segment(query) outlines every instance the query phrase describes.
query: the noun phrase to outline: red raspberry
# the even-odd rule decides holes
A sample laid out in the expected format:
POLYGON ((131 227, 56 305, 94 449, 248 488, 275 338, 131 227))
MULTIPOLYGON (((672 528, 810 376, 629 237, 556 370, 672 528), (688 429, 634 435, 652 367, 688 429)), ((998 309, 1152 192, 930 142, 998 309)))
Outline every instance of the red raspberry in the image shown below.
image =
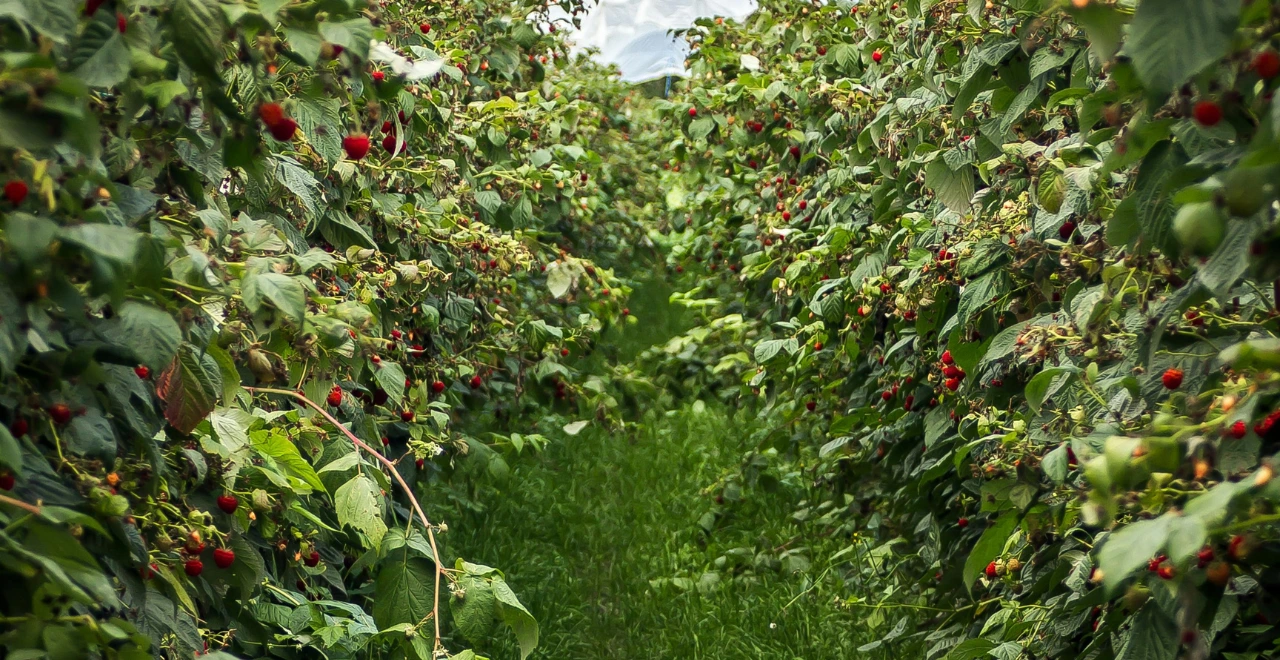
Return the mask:
POLYGON ((469 382, 470 387, 473 389, 477 389, 481 387, 483 383, 481 376, 477 375, 473 375, 469 382))
POLYGON ((269 126, 269 130, 273 138, 283 142, 292 140, 296 133, 298 128, 296 121, 287 117, 282 119, 274 125, 269 126))
POLYGON ((238 498, 233 495, 222 495, 217 498, 217 505, 220 510, 227 514, 232 514, 238 509, 238 498))
POLYGON ((66 404, 60 403, 52 405, 48 408, 48 412, 52 420, 57 424, 61 426, 66 424, 71 420, 72 412, 66 404))
POLYGON ((309 555, 304 558, 304 562, 306 566, 311 567, 316 567, 319 563, 321 558, 319 553, 313 549, 309 555))
POLYGON ((945 350, 941 356, 941 362, 945 365, 950 365, 954 364, 954 360, 949 350, 945 350))
POLYGON ((428 34, 431 30, 431 24, 423 22, 419 27, 422 34, 428 34))
POLYGON ((235 554, 233 550, 222 548, 218 548, 213 551, 213 557, 215 565, 222 570, 228 568, 235 562, 235 554))
POLYGON ((1170 368, 1165 371, 1162 376, 1162 383, 1165 388, 1172 390, 1178 389, 1183 382, 1184 374, 1182 370, 1175 368, 1170 368))
POLYGON ((1211 127, 1216 125, 1223 119, 1223 114, 1221 106, 1217 102, 1210 100, 1201 100, 1194 105, 1192 114, 1196 122, 1205 127, 1211 127))
POLYGON ((1237 420, 1229 429, 1228 434, 1235 439, 1242 439, 1247 433, 1247 427, 1244 421, 1237 420))
POLYGON ((279 103, 264 103, 259 106, 258 111, 259 117, 263 124, 269 127, 274 126, 282 121, 285 117, 285 113, 283 108, 279 103))
POLYGON ((198 559, 189 559, 184 565, 185 574, 191 577, 198 577, 202 572, 204 567, 202 562, 198 559))
POLYGON ((442 393, 445 390, 446 386, 442 381, 436 380, 431 385, 431 389, 433 393, 438 394, 442 393))
POLYGON ((966 517, 961 517, 957 522, 959 527, 963 528, 968 527, 969 521, 966 517))
POLYGON ((16 480, 13 474, 5 472, 7 473, 0 474, 0 490, 10 491, 16 486, 16 480))
POLYGON ((385 73, 381 71, 374 71, 371 73, 371 77, 374 83, 377 84, 384 82, 385 78, 385 73))
POLYGON ((415 418, 415 412, 411 410, 406 410, 401 412, 401 420, 407 423, 413 422, 415 418))
POLYGON ((984 573, 988 579, 996 579, 998 570, 996 562, 992 561, 986 567, 984 573))
POLYGON ((872 58, 875 63, 882 63, 883 55, 878 49, 872 53, 872 58))
POLYGON ((688 114, 690 118, 698 116, 697 115, 697 109, 693 107, 692 107, 688 109, 688 114))
POLYGON ((1273 50, 1267 49, 1256 54, 1252 62, 1252 68, 1257 72, 1260 77, 1266 80, 1270 80, 1280 75, 1280 54, 1273 50))
POLYGON ((343 149, 350 159, 358 161, 363 159, 368 153, 370 149, 370 141, 367 135, 361 134, 354 134, 344 137, 342 144, 343 149))
POLYGON ((27 182, 20 180, 13 180, 6 183, 4 187, 3 193, 5 197, 12 205, 17 206, 23 202, 29 193, 29 188, 27 182))
POLYGON ((342 401, 342 390, 336 386, 329 393, 326 400, 331 407, 336 407, 340 405, 342 401))
POLYGON ((145 379, 149 378, 150 374, 150 368, 144 365, 138 365, 134 370, 137 377, 141 379, 145 379))
POLYGON ((816 402, 812 400, 806 402, 805 406, 807 410, 811 412, 816 409, 816 402))

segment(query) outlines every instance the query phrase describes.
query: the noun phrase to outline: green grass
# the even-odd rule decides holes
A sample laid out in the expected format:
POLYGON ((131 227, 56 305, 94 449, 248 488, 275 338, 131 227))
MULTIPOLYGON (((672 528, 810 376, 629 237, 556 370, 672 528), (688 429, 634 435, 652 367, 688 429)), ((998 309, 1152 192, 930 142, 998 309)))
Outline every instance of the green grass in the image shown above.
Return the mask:
MULTIPOLYGON (((538 458, 517 460, 503 495, 495 497, 486 513, 451 526, 449 548, 472 561, 503 568, 513 588, 541 624, 542 640, 535 658, 579 659, 728 658, 820 658, 847 655, 856 647, 853 617, 832 607, 830 595, 806 594, 787 607, 807 585, 804 576, 778 569, 748 570, 735 581, 730 570, 716 571, 715 561, 737 547, 751 565, 756 552, 780 546, 797 533, 788 517, 794 494, 784 485, 771 494, 754 492, 743 510, 733 509, 709 535, 697 523, 716 504, 703 490, 736 465, 751 447, 743 424, 724 411, 690 405, 666 414, 651 413, 631 436, 592 432, 554 443, 538 458), (722 576, 715 588, 696 588, 706 571, 722 576), (688 588, 651 580, 688 577, 688 588)), ((519 657, 512 643, 485 650, 496 660, 519 657)))
MULTIPOLYGON (((626 433, 612 433, 594 427, 573 438, 561 435, 540 455, 513 458, 510 476, 477 489, 480 507, 454 513, 445 553, 503 569, 511 586, 541 624, 541 643, 533 658, 563 660, 832 658, 850 655, 858 645, 856 620, 832 605, 832 592, 806 588, 821 566, 808 567, 806 548, 796 548, 800 534, 790 515, 803 490, 801 475, 770 475, 725 489, 721 479, 737 471, 756 446, 751 421, 720 407, 687 401, 669 412, 648 408, 626 433), (731 492, 738 487, 753 490, 740 500, 731 492), (730 493, 724 508, 714 501, 718 493, 730 493)), ((686 330, 691 321, 667 303, 669 289, 653 283, 638 287, 628 302, 639 322, 614 330, 582 369, 633 359, 641 350, 686 330)), ((519 658, 512 634, 503 632, 493 647, 478 649, 496 660, 519 658)))

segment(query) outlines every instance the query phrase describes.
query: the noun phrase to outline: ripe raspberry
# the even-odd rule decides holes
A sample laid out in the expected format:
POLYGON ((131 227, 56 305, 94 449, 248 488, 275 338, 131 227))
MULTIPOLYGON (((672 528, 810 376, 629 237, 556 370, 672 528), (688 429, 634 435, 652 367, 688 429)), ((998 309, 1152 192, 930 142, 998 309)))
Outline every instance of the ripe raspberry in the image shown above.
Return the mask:
POLYGON ((342 145, 344 151, 350 159, 357 161, 362 160, 368 153, 370 149, 370 141, 367 135, 361 134, 355 134, 344 137, 342 145))
POLYGON ((11 424, 10 429, 11 433, 16 437, 23 437, 29 432, 29 423, 23 418, 18 418, 11 424))
POLYGON ((1170 368, 1165 371, 1162 376, 1162 383, 1164 387, 1170 390, 1178 389, 1183 382, 1184 374, 1182 370, 1175 368, 1170 368))
POLYGON ((122 34, 126 33, 128 26, 127 19, 123 13, 117 12, 116 23, 118 32, 122 34))
POLYGON ((393 338, 397 340, 401 339, 402 335, 401 331, 397 329, 391 331, 391 334, 393 338))
POLYGON ((423 22, 419 27, 422 34, 428 34, 431 30, 431 24, 423 22))
POLYGON ((966 517, 962 517, 958 519, 957 523, 959 527, 963 528, 968 527, 969 521, 966 517))
POLYGON ((220 510, 227 514, 232 514, 238 509, 238 498, 233 495, 222 495, 217 498, 217 505, 220 510))
POLYGON ((319 563, 321 558, 319 553, 313 549, 309 555, 304 558, 304 564, 309 567, 316 567, 319 563))
POLYGON ((272 102, 261 104, 258 109, 258 115, 263 124, 269 127, 274 126, 282 121, 285 117, 285 113, 283 107, 277 103, 272 102))
POLYGON ((957 390, 960 383, 959 378, 950 378, 945 380, 944 384, 947 389, 953 392, 957 390))
POLYGON ((688 113, 689 117, 696 117, 697 115, 697 109, 693 107, 690 107, 688 113))
POLYGON ((1070 220, 1067 220, 1059 227, 1058 232, 1060 238, 1065 241, 1065 240, 1069 239, 1076 229, 1076 223, 1070 220))
POLYGON ((381 71, 373 71, 371 74, 371 78, 375 84, 380 84, 385 81, 385 73, 381 71))
POLYGON ((145 379, 149 378, 150 374, 150 368, 144 365, 138 365, 134 370, 137 377, 141 379, 145 379))
POLYGON ((813 350, 816 352, 823 350, 824 346, 822 342, 815 342, 813 345, 813 350))
POLYGON ((48 412, 52 420, 59 426, 67 424, 71 420, 72 412, 66 404, 59 403, 53 405, 48 408, 48 412))
POLYGON ((1280 54, 1273 50, 1267 49, 1256 54, 1252 62, 1252 67, 1259 76, 1265 80, 1270 80, 1280 75, 1280 54))
POLYGON ((198 559, 189 559, 184 565, 185 574, 191 577, 198 577, 202 572, 204 567, 202 562, 198 559))
POLYGON ((883 55, 878 49, 872 53, 872 58, 875 63, 882 63, 883 55))
POLYGON ((4 187, 3 193, 5 197, 12 205, 17 206, 23 202, 29 193, 29 188, 27 182, 20 180, 14 180, 6 183, 4 187))
POLYGON ((1244 421, 1238 420, 1232 424, 1228 432, 1229 436, 1238 440, 1243 438, 1247 433, 1247 427, 1244 421))
POLYGON ((228 568, 235 562, 235 554, 233 550, 222 548, 218 548, 213 551, 213 557, 215 565, 222 570, 228 568))
POLYGON ((5 472, 7 473, 0 474, 0 490, 10 491, 16 486, 16 480, 13 474, 5 472))
POLYGON ((996 562, 992 560, 986 567, 984 573, 988 579, 996 579, 998 572, 998 568, 996 562))
POLYGON ((405 410, 401 412, 401 420, 407 423, 413 422, 415 418, 415 412, 411 410, 405 410))
POLYGON ((481 387, 483 383, 482 378, 478 375, 473 375, 469 382, 470 387, 473 389, 477 389, 481 387))
POLYGON ((269 126, 269 130, 273 138, 279 141, 283 142, 292 140, 296 133, 298 128, 296 121, 287 117, 282 119, 276 124, 269 126))
POLYGON ((807 410, 811 412, 816 409, 816 402, 812 400, 806 402, 805 406, 807 410))
POLYGON ((945 350, 941 356, 941 362, 945 365, 950 365, 954 364, 954 360, 949 350, 945 350))
POLYGON ((431 385, 431 389, 433 393, 438 394, 442 393, 445 390, 446 386, 442 381, 436 380, 431 385))
POLYGON ((1216 125, 1223 119, 1223 114, 1221 106, 1217 102, 1210 100, 1202 100, 1193 105, 1193 116, 1196 122, 1205 127, 1211 127, 1216 125))
POLYGON ((325 401, 332 407, 336 407, 340 405, 342 401, 342 390, 335 386, 329 393, 325 401))

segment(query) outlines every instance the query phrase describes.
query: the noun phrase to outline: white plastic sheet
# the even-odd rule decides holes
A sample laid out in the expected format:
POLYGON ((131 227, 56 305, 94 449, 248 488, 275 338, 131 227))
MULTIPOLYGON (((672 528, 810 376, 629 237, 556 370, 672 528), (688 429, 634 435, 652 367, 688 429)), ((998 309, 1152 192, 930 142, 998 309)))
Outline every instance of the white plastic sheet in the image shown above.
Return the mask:
MULTIPOLYGON (((586 15, 580 28, 569 35, 576 51, 596 50, 595 60, 607 64, 616 64, 620 70, 622 79, 628 82, 643 82, 666 76, 687 76, 684 65, 689 46, 687 42, 670 34, 672 30, 690 28, 698 18, 721 16, 738 20, 745 19, 756 7, 756 0, 601 0, 586 15)), ((565 22, 557 22, 558 27, 567 26, 565 22)))

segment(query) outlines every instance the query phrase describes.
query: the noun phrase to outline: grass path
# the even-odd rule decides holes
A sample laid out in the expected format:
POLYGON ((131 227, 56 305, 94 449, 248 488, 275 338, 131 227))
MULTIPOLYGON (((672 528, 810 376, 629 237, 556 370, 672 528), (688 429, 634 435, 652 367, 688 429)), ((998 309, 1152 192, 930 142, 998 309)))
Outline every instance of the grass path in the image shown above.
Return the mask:
MULTIPOLYGON (((689 401, 671 411, 649 410, 631 434, 612 434, 595 429, 553 442, 541 455, 516 459, 499 495, 487 498, 488 510, 451 525, 449 547, 469 560, 502 568, 513 588, 541 624, 542 641, 533 658, 564 660, 833 658, 851 655, 856 645, 851 616, 832 607, 831 598, 810 592, 797 599, 808 582, 793 570, 813 574, 802 549, 790 548, 791 555, 770 551, 795 540, 798 531, 790 519, 799 477, 771 478, 772 494, 757 492, 713 518, 717 480, 740 464, 754 446, 750 424, 728 411, 689 401)), ((519 658, 512 639, 486 651, 495 660, 519 658)), ((651 331, 638 333, 650 342, 666 339, 651 331)), ((674 327, 669 318, 651 326, 674 327)), ((621 346, 618 351, 633 354, 633 347, 621 346)))

